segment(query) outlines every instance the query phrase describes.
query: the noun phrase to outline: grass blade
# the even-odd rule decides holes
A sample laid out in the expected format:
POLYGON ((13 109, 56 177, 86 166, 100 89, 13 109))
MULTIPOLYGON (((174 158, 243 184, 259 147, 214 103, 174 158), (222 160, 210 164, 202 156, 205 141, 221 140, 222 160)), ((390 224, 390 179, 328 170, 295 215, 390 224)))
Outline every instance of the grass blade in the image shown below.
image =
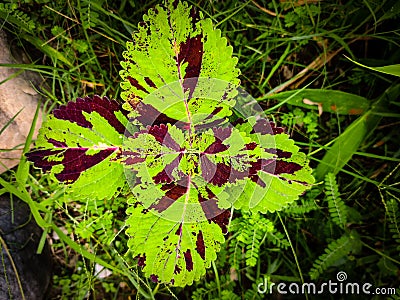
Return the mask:
POLYGON ((397 84, 388 89, 377 101, 373 107, 363 115, 361 116, 349 126, 348 126, 344 132, 337 137, 332 147, 328 150, 315 170, 315 177, 317 181, 323 180, 324 176, 330 172, 337 174, 347 163, 358 149, 361 144, 365 139, 367 135, 372 133, 374 129, 378 124, 382 117, 374 113, 384 110, 387 103, 394 100, 400 93, 400 84, 397 84))
POLYGON ((400 64, 396 64, 379 67, 370 67, 362 64, 353 60, 346 56, 347 60, 348 59, 354 63, 362 67, 367 68, 374 71, 380 72, 386 74, 392 75, 400 77, 400 64))
POLYGON ((267 99, 275 99, 281 102, 284 101, 288 104, 316 110, 321 106, 323 111, 326 112, 349 115, 356 115, 361 114, 369 109, 370 105, 370 101, 363 97, 357 95, 336 90, 308 89, 303 89, 299 90, 295 90, 284 92, 269 96, 267 96, 267 99), (315 103, 314 105, 307 104, 309 100, 315 103))

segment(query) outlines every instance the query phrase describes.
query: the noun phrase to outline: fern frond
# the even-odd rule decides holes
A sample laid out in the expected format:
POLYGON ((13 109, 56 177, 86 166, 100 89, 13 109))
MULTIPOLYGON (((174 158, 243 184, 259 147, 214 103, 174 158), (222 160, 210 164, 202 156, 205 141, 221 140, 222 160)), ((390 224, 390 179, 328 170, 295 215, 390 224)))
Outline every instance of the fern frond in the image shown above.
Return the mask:
POLYGON ((251 288, 247 289, 244 295, 243 299, 245 299, 260 300, 265 299, 262 294, 261 294, 257 291, 257 287, 258 288, 256 283, 253 283, 251 288))
POLYGON ((387 202, 387 212, 390 223, 388 224, 389 230, 392 235, 393 240, 398 244, 397 249, 398 250, 400 250, 400 215, 397 202, 393 199, 391 199, 391 200, 387 202))
POLYGON ((221 300, 241 300, 242 298, 238 295, 233 292, 234 291, 227 290, 223 290, 221 293, 221 300))
POLYGON ((211 282, 206 282, 204 283, 204 287, 198 288, 192 293, 192 295, 191 299, 194 300, 201 300, 205 298, 207 298, 207 296, 211 296, 215 294, 218 289, 217 284, 215 281, 209 281, 211 282))
POLYGON ((311 211, 318 209, 318 207, 315 202, 314 199, 309 199, 307 200, 301 200, 301 202, 297 205, 291 205, 284 210, 284 214, 291 216, 299 215, 303 215, 311 211))
POLYGON ((285 237, 281 232, 277 231, 272 222, 259 213, 246 213, 241 217, 233 220, 231 230, 238 233, 236 237, 235 249, 233 255, 233 265, 238 267, 238 261, 243 257, 238 257, 238 252, 241 254, 242 249, 244 249, 244 257, 246 261, 246 265, 251 267, 256 266, 259 255, 261 245, 265 240, 269 241, 274 245, 280 248, 285 248, 289 246, 289 244, 285 237))
POLYGON ((235 294, 233 290, 236 284, 235 282, 231 280, 229 274, 227 274, 220 277, 220 287, 222 291, 219 299, 218 296, 218 284, 214 281, 208 281, 204 283, 204 287, 196 288, 196 290, 192 293, 191 298, 193 300, 214 299, 229 300, 231 299, 236 300, 242 299, 237 295, 235 294))
POLYGON ((266 239, 272 243, 274 245, 279 248, 283 249, 287 249, 290 245, 289 241, 288 241, 283 233, 276 230, 272 231, 274 232, 268 232, 266 236, 266 239))
POLYGON ((396 1, 393 1, 395 2, 391 5, 390 9, 385 12, 379 20, 378 22, 380 22, 384 20, 393 19, 399 16, 400 14, 400 2, 396 1))
POLYGON ((16 3, 0 3, 0 18, 1 18, 21 29, 22 29, 28 32, 32 32, 36 27, 35 22, 25 13, 19 10, 18 9, 18 4, 16 3))
POLYGON ((95 11, 93 10, 90 2, 82 2, 81 4, 80 11, 80 16, 82 24, 85 29, 96 27, 96 26, 99 22, 99 14, 95 11))
POLYGON ((261 218, 259 213, 247 213, 243 215, 236 224, 235 228, 239 233, 236 239, 239 243, 239 248, 245 249, 245 253, 246 265, 251 267, 256 265, 258 257, 259 251, 260 246, 266 232, 273 224, 267 219, 261 218))
POLYGON ((309 273, 309 275, 312 280, 316 280, 326 269, 333 265, 339 260, 351 252, 358 252, 361 246, 359 235, 354 231, 349 234, 345 234, 338 239, 330 243, 325 250, 325 253, 319 256, 317 260, 314 263, 312 268, 309 273))
POLYGON ((347 207, 342 199, 341 199, 337 182, 334 173, 328 173, 325 177, 325 186, 326 200, 328 203, 328 207, 331 218, 334 223, 341 227, 345 227, 347 223, 348 211, 347 207))
MULTIPOLYGON (((232 268, 236 270, 240 269, 240 264, 244 256, 245 255, 241 252, 242 248, 238 240, 235 238, 229 240, 226 244, 226 248, 222 251, 221 255, 219 257, 221 258, 225 253, 226 261, 227 259, 227 264, 231 266, 231 268, 232 268)), ((236 219, 233 219, 232 224, 233 222, 236 219)))
POLYGON ((400 300, 400 295, 399 297, 400 293, 400 288, 396 288, 395 293, 393 294, 389 297, 387 298, 390 300, 400 300))

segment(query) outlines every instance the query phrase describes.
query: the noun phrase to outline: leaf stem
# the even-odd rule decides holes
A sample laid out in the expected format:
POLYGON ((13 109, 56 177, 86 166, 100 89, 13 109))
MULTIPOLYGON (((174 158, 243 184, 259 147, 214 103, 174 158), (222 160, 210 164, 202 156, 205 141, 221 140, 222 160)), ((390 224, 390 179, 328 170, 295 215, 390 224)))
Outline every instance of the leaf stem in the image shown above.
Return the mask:
POLYGON ((216 265, 214 261, 212 261, 212 265, 215 275, 215 280, 217 284, 218 292, 218 298, 221 299, 221 287, 219 277, 218 271, 216 265))
POLYGON ((380 251, 379 250, 372 247, 366 243, 362 241, 361 240, 362 245, 373 251, 385 259, 389 260, 399 265, 400 265, 400 261, 397 260, 391 257, 380 251))
POLYGON ((159 289, 160 285, 159 282, 152 292, 152 296, 156 295, 159 289))
MULTIPOLYGON (((304 279, 303 276, 298 260, 297 255, 294 248, 288 232, 284 223, 279 212, 276 212, 282 225, 291 248, 299 273, 300 278, 302 283, 304 283, 304 279)), ((308 295, 306 292, 305 295, 306 299, 308 299, 308 295)))

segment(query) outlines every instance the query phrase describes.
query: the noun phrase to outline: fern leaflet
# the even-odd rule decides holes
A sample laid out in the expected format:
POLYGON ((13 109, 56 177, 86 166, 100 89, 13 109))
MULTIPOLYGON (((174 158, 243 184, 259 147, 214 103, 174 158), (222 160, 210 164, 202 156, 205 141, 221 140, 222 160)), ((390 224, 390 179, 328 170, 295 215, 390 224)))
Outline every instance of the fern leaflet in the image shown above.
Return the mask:
POLYGON ((246 265, 251 267, 256 266, 260 251, 260 247, 265 240, 271 241, 276 246, 282 248, 286 248, 289 244, 282 233, 277 231, 271 221, 258 213, 244 213, 242 217, 233 220, 231 226, 231 230, 237 233, 236 238, 235 250, 233 256, 234 260, 232 264, 238 268, 237 252, 241 252, 243 248, 245 252, 246 265))
POLYGON ((310 278, 315 281, 326 269, 333 265, 339 260, 351 252, 358 252, 360 248, 361 244, 359 235, 354 230, 349 234, 345 234, 338 239, 330 243, 325 250, 325 253, 319 256, 317 260, 314 263, 312 268, 309 272, 310 278))
POLYGON ((392 235, 392 237, 397 244, 398 244, 397 249, 398 250, 400 250, 400 215, 398 209, 398 205, 396 201, 397 200, 391 199, 387 204, 387 211, 390 223, 389 226, 389 230, 392 235))
POLYGON ((311 211, 319 209, 315 202, 314 198, 310 199, 304 200, 302 199, 299 204, 295 204, 291 205, 284 209, 283 213, 287 215, 294 216, 303 215, 311 211))
POLYGON ((343 201, 340 196, 337 182, 334 173, 328 173, 325 177, 325 185, 326 201, 328 202, 328 206, 332 221, 339 226, 343 228, 345 227, 347 223, 348 211, 347 207, 343 201))
POLYGON ((18 10, 18 4, 16 3, 0 3, 0 18, 1 18, 11 23, 19 28, 24 30, 27 32, 32 33, 33 31, 36 27, 35 23, 27 14, 22 11, 18 10))

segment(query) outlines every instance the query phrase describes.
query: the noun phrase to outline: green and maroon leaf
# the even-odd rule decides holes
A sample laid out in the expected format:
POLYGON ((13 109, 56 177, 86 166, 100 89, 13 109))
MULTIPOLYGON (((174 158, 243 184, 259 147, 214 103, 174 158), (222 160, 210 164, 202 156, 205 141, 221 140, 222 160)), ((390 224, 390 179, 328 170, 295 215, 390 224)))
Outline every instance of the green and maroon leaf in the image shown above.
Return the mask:
MULTIPOLYGON (((243 130, 250 133, 249 135, 252 139, 251 143, 247 144, 248 148, 258 147, 261 149, 260 156, 256 161, 251 163, 250 174, 250 180, 247 181, 238 200, 233 204, 235 208, 240 208, 246 210, 265 212, 271 212, 282 209, 290 203, 294 201, 312 185, 315 180, 311 174, 312 170, 308 165, 308 161, 306 155, 298 150, 300 150, 283 130, 283 129, 264 119, 250 120, 252 125, 250 130, 246 128, 247 124, 241 125, 243 130)), ((233 193, 234 191, 228 187, 227 193, 233 193)))
POLYGON ((221 30, 215 30, 209 19, 203 19, 201 14, 194 7, 190 7, 185 3, 169 3, 165 6, 158 5, 154 10, 150 10, 143 22, 139 24, 138 31, 133 36, 134 42, 127 42, 127 49, 123 54, 125 59, 121 64, 123 68, 121 75, 123 81, 120 85, 124 91, 121 96, 126 102, 124 107, 132 111, 130 116, 137 118, 143 125, 177 124, 177 126, 205 126, 208 122, 215 126, 223 123, 223 119, 231 114, 230 109, 234 103, 234 98, 239 81, 238 79, 239 71, 236 67, 237 59, 232 57, 232 47, 227 46, 227 40, 221 37, 221 30))
MULTIPOLYGON (((140 257, 139 264, 144 265, 144 270, 149 276, 156 275, 159 282, 181 285, 190 284, 204 273, 204 268, 209 266, 219 248, 219 244, 223 242, 223 234, 227 233, 230 219, 230 210, 219 206, 223 192, 223 187, 219 187, 217 178, 215 183, 212 178, 205 175, 204 167, 201 156, 212 164, 220 164, 232 169, 241 162, 249 161, 243 158, 249 155, 245 145, 250 140, 243 137, 233 128, 213 128, 192 134, 186 130, 182 130, 169 124, 161 126, 149 126, 126 139, 123 145, 127 172, 136 172, 136 177, 131 187, 136 199, 141 199, 129 209, 131 215, 126 223, 140 222, 142 227, 132 226, 126 231, 131 237, 130 248, 134 255, 140 257), (142 235, 141 230, 147 230, 147 239, 142 235), (230 163, 231 159, 235 159, 236 164, 230 163), (146 264, 142 261, 146 257, 146 264)), ((231 183, 244 179, 246 171, 241 171, 239 177, 230 176, 231 183)), ((242 165, 243 170, 248 166, 242 165)))
POLYGON ((114 100, 110 100, 106 97, 93 96, 95 97, 78 98, 75 102, 71 102, 54 110, 53 115, 49 116, 47 121, 43 124, 36 142, 36 149, 26 154, 28 159, 33 162, 35 167, 40 168, 45 172, 49 172, 59 180, 71 186, 71 190, 82 196, 88 196, 111 197, 117 189, 124 184, 123 167, 117 160, 120 155, 123 138, 127 121, 126 116, 127 112, 121 109, 119 104, 114 100), (109 186, 117 188, 113 191, 109 186), (107 189, 105 183, 110 184, 107 189))
POLYGON ((172 220, 161 217, 150 210, 145 209, 140 203, 137 202, 128 208, 129 217, 126 222, 129 226, 126 232, 131 237, 128 242, 129 248, 133 256, 138 257, 138 265, 143 267, 143 271, 155 282, 163 283, 167 283, 178 286, 191 285, 193 281, 198 280, 204 275, 206 270, 216 258, 217 253, 220 249, 220 246, 225 240, 221 227, 215 222, 210 222, 204 219, 199 218, 190 222, 188 220, 182 221, 185 217, 179 220, 172 220))
MULTIPOLYGON (((93 98, 89 97, 81 98, 77 98, 75 103, 71 101, 57 109, 53 110, 53 114, 55 118, 65 120, 76 123, 82 127, 91 128, 93 127, 93 124, 88 121, 83 114, 84 111, 89 114, 93 112, 97 112, 101 116, 118 132, 122 135, 125 131, 125 124, 122 124, 120 120, 117 117, 116 112, 123 112, 119 103, 114 100, 110 100, 106 97, 101 97, 97 95, 94 95, 93 98)), ((128 112, 124 112, 125 115, 128 112)))

